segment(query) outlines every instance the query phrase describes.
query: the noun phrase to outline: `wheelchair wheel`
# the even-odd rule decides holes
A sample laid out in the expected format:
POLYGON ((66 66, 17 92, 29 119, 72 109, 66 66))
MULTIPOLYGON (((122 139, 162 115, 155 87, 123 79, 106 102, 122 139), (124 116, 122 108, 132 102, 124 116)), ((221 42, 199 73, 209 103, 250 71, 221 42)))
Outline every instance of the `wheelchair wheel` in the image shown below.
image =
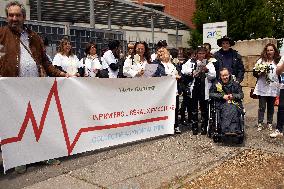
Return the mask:
POLYGON ((221 137, 217 134, 213 134, 213 140, 216 144, 217 143, 221 141, 221 137))
POLYGON ((213 127, 209 126, 207 128, 207 136, 210 138, 212 138, 212 128, 213 127))
POLYGON ((242 144, 244 141, 244 136, 242 135, 240 136, 238 136, 237 140, 237 144, 242 144))

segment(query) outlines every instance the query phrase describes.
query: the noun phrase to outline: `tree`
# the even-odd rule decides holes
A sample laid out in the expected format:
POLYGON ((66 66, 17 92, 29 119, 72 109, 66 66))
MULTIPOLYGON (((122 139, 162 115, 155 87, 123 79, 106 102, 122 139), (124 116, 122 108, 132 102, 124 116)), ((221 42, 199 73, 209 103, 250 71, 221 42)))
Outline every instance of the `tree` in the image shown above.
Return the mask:
POLYGON ((202 41, 202 32, 204 23, 217 22, 227 21, 228 25, 228 36, 232 37, 235 40, 254 39, 258 38, 271 37, 283 35, 283 15, 284 0, 271 0, 269 1, 263 0, 201 0, 196 0, 196 11, 193 18, 193 22, 197 28, 192 31, 192 38, 189 42, 192 47, 196 47, 196 42, 202 41), (280 20, 278 25, 276 23, 276 19, 280 20), (282 24, 280 24, 281 20, 282 24))
MULTIPOLYGON (((267 1, 267 6, 270 10, 272 13, 274 25, 273 30, 274 32, 273 37, 275 37, 277 39, 283 39, 284 37, 284 0, 271 0, 267 1)), ((282 45, 283 43, 283 40, 279 40, 278 43, 278 45, 279 49, 282 45)))

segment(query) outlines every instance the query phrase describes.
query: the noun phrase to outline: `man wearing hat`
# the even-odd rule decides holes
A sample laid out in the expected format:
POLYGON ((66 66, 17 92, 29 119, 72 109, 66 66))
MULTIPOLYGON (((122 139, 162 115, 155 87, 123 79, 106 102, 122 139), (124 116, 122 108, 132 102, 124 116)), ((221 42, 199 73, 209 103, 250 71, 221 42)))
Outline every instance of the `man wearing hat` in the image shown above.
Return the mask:
POLYGON ((217 60, 215 64, 214 64, 216 72, 217 73, 216 78, 219 78, 219 71, 223 68, 227 68, 231 74, 238 83, 241 83, 243 80, 245 71, 241 56, 237 51, 232 49, 231 46, 235 46, 235 42, 230 38, 226 36, 223 37, 217 40, 217 45, 222 48, 214 54, 214 56, 217 60))

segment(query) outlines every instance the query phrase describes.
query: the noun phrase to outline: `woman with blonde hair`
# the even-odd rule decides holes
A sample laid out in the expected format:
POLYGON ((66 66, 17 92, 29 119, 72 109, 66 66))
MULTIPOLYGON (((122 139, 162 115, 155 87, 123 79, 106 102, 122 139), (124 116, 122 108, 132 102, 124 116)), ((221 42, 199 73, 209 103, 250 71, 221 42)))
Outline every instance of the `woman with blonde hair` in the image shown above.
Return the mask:
MULTIPOLYGON (((165 48, 160 48, 157 53, 158 54, 157 57, 159 61, 157 61, 158 66, 156 71, 154 75, 154 77, 169 76, 170 76, 177 79, 177 80, 181 78, 180 70, 178 69, 176 65, 174 65, 172 60, 170 52, 165 48)), ((176 134, 180 134, 181 133, 181 129, 178 124, 178 110, 179 98, 178 89, 177 87, 176 96, 176 104, 175 119, 174 130, 176 134)))
POLYGON ((78 69, 83 66, 81 66, 79 60, 75 54, 73 53, 71 43, 68 37, 64 37, 60 42, 58 50, 58 52, 55 56, 52 63, 53 65, 62 71, 68 74, 68 75, 72 77, 74 76, 76 77, 81 75, 78 73, 78 69))

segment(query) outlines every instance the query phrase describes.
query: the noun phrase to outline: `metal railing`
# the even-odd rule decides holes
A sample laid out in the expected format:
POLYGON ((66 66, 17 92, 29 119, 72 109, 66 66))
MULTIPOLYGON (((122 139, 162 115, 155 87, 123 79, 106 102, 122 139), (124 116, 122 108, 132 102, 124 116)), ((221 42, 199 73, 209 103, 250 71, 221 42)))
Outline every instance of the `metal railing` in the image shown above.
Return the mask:
MULTIPOLYGON (((97 44, 97 53, 101 52, 102 49, 107 48, 107 45, 110 40, 118 40, 120 41, 123 52, 126 52, 127 48, 127 42, 124 38, 125 35, 123 31, 118 31, 95 29, 86 27, 74 26, 70 26, 66 24, 61 24, 54 22, 33 21, 29 20, 25 22, 26 26, 36 32, 43 37, 46 37, 49 41, 49 46, 47 49, 48 54, 53 58, 56 53, 57 46, 58 46, 61 39, 65 36, 69 36, 73 48, 76 55, 81 59, 84 55, 85 47, 88 42, 93 41, 97 44)), ((6 25, 6 18, 0 17, 0 26, 6 25)))

